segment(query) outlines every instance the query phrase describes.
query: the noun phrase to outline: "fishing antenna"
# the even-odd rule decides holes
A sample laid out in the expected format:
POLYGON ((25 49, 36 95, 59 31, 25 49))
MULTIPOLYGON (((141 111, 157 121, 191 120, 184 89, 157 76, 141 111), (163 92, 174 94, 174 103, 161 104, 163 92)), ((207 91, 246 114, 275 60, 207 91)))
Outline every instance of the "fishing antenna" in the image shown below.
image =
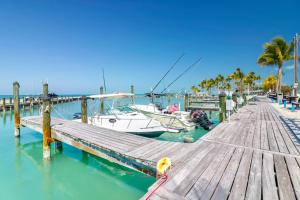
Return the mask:
POLYGON ((104 88, 104 92, 106 93, 106 84, 104 72, 104 69, 102 69, 102 75, 104 88))
POLYGON ((193 67, 198 63, 199 63, 202 58, 200 58, 197 60, 192 64, 184 71, 182 72, 184 73, 182 73, 174 80, 160 93, 162 94, 163 93, 172 85, 180 78, 193 67))
POLYGON ((182 53, 182 55, 177 58, 177 59, 169 69, 164 75, 158 82, 155 86, 151 91, 150 93, 152 94, 153 92, 158 86, 161 82, 168 74, 177 64, 181 59, 184 55, 184 53, 182 53))

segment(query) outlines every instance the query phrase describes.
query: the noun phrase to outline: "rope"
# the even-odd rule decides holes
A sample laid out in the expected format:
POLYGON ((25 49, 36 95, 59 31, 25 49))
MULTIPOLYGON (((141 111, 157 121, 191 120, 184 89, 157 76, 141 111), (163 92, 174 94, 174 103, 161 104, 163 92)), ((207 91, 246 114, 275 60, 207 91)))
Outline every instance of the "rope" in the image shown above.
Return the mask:
POLYGON ((152 190, 150 194, 146 196, 146 200, 150 200, 150 198, 164 183, 168 180, 168 176, 165 172, 165 174, 163 174, 160 180, 161 180, 161 181, 157 187, 153 190, 152 190))

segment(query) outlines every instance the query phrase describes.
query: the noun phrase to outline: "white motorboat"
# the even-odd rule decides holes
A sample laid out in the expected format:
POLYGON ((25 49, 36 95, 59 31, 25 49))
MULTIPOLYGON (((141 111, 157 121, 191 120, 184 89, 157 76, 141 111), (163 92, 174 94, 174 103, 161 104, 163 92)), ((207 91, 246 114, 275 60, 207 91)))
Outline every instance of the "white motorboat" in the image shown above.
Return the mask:
POLYGON ((149 103, 151 104, 145 105, 132 105, 131 108, 159 121, 160 122, 166 127, 173 128, 171 129, 186 130, 188 131, 193 129, 197 126, 196 125, 191 119, 191 114, 190 112, 180 111, 180 105, 171 105, 166 108, 167 109, 162 109, 160 105, 149 103))
MULTIPOLYGON (((96 126, 105 128, 117 131, 130 133, 147 137, 158 137, 165 132, 180 132, 174 129, 164 127, 160 122, 150 117, 149 117, 138 111, 134 110, 127 106, 120 106, 114 107, 114 101, 111 107, 107 112, 103 113, 94 113, 92 117, 88 117, 88 123, 96 126)), ((111 99, 113 100, 119 98, 129 98, 134 95, 130 93, 117 93, 113 94, 93 95, 88 98, 95 99, 99 99, 103 100, 107 99, 111 99)), ((80 118, 75 120, 80 121, 80 118)), ((76 117, 79 118, 79 115, 76 117)))

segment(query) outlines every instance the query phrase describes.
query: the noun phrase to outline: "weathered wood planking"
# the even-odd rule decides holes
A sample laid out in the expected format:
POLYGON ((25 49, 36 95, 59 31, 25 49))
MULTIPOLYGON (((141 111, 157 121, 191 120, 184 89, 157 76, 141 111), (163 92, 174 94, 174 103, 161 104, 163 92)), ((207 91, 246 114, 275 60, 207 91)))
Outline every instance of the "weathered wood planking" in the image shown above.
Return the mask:
MULTIPOLYGON (((155 192, 155 199, 232 199, 236 200, 243 199, 299 199, 300 191, 300 159, 299 150, 295 144, 288 130, 281 121, 277 112, 269 104, 266 99, 262 99, 253 105, 248 105, 239 110, 231 119, 231 123, 222 123, 205 136, 201 138, 196 142, 197 146, 191 146, 193 149, 182 158, 184 162, 178 167, 174 167, 169 174, 169 180, 155 192), (177 194, 176 198, 166 194, 177 194), (207 144, 209 143, 214 144, 213 146, 207 144)), ((154 184, 144 198, 158 185, 154 184)))
MULTIPOLYGON (((164 148, 165 150, 174 145, 174 143, 146 138, 127 133, 122 133, 78 122, 54 118, 51 119, 51 127, 52 137, 57 140, 76 147, 98 156, 103 157, 112 161, 144 172, 149 174, 154 175, 156 170, 155 168, 157 160, 147 159, 155 155, 164 148)), ((21 124, 42 133, 41 127, 42 121, 40 117, 26 117, 21 119, 21 124)), ((165 152, 167 156, 169 154, 165 152)))

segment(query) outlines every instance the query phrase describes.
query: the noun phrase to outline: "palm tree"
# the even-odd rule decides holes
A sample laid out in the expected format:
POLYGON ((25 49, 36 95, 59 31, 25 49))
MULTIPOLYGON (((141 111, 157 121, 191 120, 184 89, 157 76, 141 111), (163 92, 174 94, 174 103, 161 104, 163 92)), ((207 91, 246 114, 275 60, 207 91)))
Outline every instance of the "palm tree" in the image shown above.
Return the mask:
POLYGON ((282 37, 277 37, 273 39, 271 40, 273 41, 264 44, 264 51, 259 57, 257 63, 262 66, 277 66, 278 71, 277 74, 278 80, 276 84, 276 91, 277 93, 281 93, 282 78, 282 70, 284 63, 285 62, 293 59, 293 55, 294 45, 292 41, 289 45, 282 37))
POLYGON ((231 89, 232 88, 230 83, 228 82, 224 84, 222 88, 223 89, 228 91, 228 93, 231 89))
POLYGON ((211 94, 211 89, 215 87, 216 85, 215 80, 213 79, 209 79, 206 84, 206 88, 209 94, 211 94))
POLYGON ((232 80, 235 80, 235 83, 238 90, 241 94, 243 93, 244 89, 243 84, 244 86, 243 80, 244 82, 244 74, 241 70, 240 68, 237 68, 235 72, 229 76, 232 80))
POLYGON ((264 79, 263 83, 263 87, 264 91, 274 90, 272 91, 274 91, 277 85, 277 77, 273 75, 269 75, 268 77, 264 79))
POLYGON ((224 84, 224 77, 220 74, 215 78, 214 82, 215 80, 215 85, 216 85, 218 90, 220 90, 220 89, 224 84))
POLYGON ((207 90, 207 80, 202 80, 198 85, 199 87, 205 90, 207 90))
POLYGON ((193 85, 191 88, 192 90, 195 94, 200 92, 200 89, 197 87, 193 85))
POLYGON ((251 88, 253 88, 255 85, 255 81, 260 80, 260 76, 258 76, 253 72, 249 72, 244 78, 244 84, 246 84, 251 88))

